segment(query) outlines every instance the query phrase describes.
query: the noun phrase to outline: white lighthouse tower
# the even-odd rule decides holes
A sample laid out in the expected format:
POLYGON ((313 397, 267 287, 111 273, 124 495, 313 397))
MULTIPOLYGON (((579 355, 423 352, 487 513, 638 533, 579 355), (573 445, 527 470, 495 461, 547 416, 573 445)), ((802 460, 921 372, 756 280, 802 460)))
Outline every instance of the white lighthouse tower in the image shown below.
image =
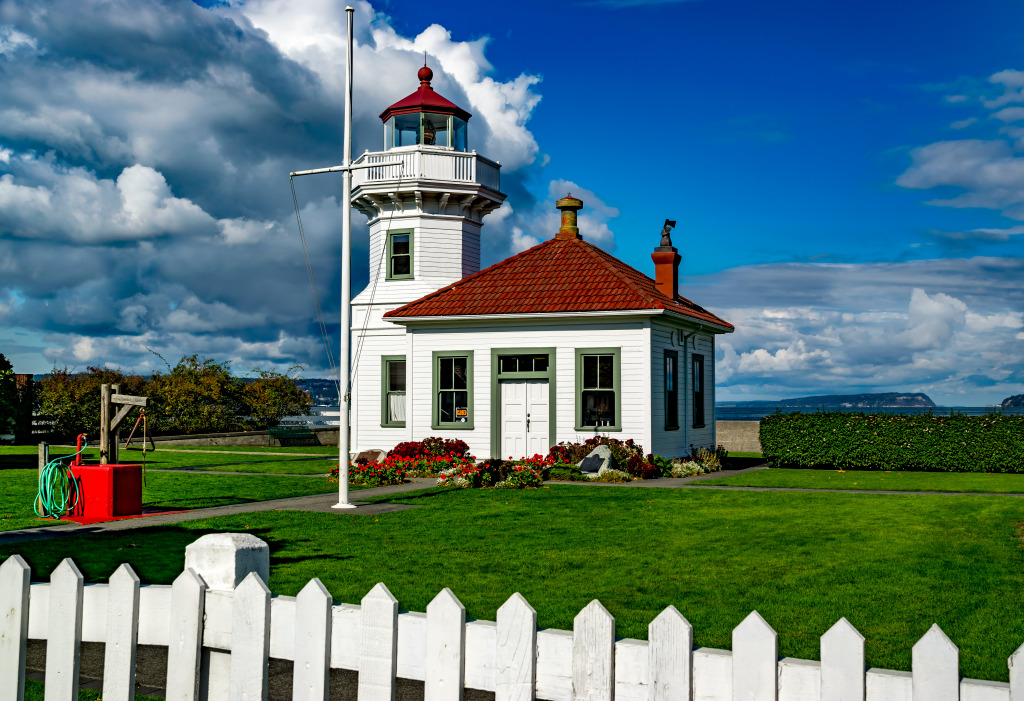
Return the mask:
POLYGON ((369 284, 352 302, 352 355, 353 359, 351 451, 387 446, 412 439, 409 394, 415 390, 411 371, 415 340, 404 327, 382 320, 382 314, 480 271, 480 237, 484 217, 502 204, 506 196, 500 192, 500 165, 470 150, 469 113, 432 90, 432 70, 425 66, 418 70, 419 89, 382 111, 383 151, 364 152, 353 165, 352 205, 369 218, 369 284), (364 167, 377 162, 391 165, 364 167))

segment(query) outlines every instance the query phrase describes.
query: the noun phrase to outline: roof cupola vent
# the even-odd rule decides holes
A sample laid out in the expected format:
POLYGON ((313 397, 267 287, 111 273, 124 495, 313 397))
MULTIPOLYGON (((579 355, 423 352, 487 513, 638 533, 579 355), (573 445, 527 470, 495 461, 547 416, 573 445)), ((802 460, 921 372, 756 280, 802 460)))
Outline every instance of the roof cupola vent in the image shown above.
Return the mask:
POLYGON ((561 225, 556 237, 558 239, 583 239, 579 233, 577 212, 584 206, 580 199, 572 197, 571 192, 567 196, 556 201, 556 206, 561 212, 561 225))

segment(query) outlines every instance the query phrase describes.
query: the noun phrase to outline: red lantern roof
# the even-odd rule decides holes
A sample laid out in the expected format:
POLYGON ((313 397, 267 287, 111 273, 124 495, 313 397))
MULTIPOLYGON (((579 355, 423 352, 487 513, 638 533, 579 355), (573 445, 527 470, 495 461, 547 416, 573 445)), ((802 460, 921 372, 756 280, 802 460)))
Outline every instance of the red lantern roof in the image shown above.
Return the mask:
POLYGON ((472 115, 434 91, 430 84, 433 74, 430 68, 423 66, 417 73, 421 86, 413 93, 393 104, 380 114, 380 118, 383 122, 395 115, 422 112, 429 112, 449 114, 467 121, 472 115))

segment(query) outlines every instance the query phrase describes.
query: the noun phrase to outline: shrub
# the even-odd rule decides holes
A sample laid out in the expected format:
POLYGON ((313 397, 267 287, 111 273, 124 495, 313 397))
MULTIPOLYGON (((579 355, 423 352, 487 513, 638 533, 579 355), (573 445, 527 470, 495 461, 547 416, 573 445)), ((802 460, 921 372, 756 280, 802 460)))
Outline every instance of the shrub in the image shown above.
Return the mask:
POLYGON ((959 472, 1024 472, 1024 416, 993 414, 982 416, 965 416, 957 413, 949 416, 821 412, 807 413, 775 414, 761 419, 760 440, 764 457, 771 465, 804 467, 827 466, 843 469, 909 470, 929 470, 959 472))
POLYGON ((476 464, 473 458, 452 454, 440 456, 425 456, 414 458, 406 458, 400 457, 386 458, 400 461, 405 465, 407 474, 414 477, 433 477, 451 469, 457 469, 467 466, 472 466, 476 464))
POLYGON ((704 447, 699 448, 692 460, 707 468, 707 471, 717 471, 721 469, 723 460, 727 457, 727 451, 723 446, 719 446, 714 452, 704 447))
POLYGON ((572 465, 567 465, 563 463, 559 463, 548 470, 548 479, 562 481, 589 481, 590 478, 585 475, 576 467, 572 465))
POLYGON ((633 480, 633 477, 628 473, 620 470, 608 468, 600 471, 594 479, 594 481, 613 483, 625 483, 633 480))
POLYGON ((649 454, 645 456, 642 447, 631 439, 623 441, 605 436, 595 436, 582 443, 571 443, 563 442, 551 447, 547 459, 551 463, 564 463, 577 464, 599 445, 607 445, 611 451, 613 467, 640 479, 648 479, 662 476, 662 470, 655 464, 655 456, 649 454))
POLYGON ((706 466, 691 460, 685 461, 674 461, 670 471, 671 477, 677 478, 681 478, 704 474, 713 471, 706 466))
POLYGON ((429 437, 421 441, 404 442, 397 445, 388 453, 388 457, 416 458, 445 456, 453 454, 462 457, 469 457, 469 446, 464 441, 455 439, 445 439, 437 437, 429 437))
POLYGON ((492 473, 486 470, 481 466, 474 464, 466 464, 457 466, 441 471, 438 476, 437 485, 458 488, 478 488, 492 485, 492 473))
POLYGON ((517 465, 512 468, 505 479, 495 484, 495 488, 502 489, 512 489, 535 488, 542 485, 542 471, 529 465, 517 465))

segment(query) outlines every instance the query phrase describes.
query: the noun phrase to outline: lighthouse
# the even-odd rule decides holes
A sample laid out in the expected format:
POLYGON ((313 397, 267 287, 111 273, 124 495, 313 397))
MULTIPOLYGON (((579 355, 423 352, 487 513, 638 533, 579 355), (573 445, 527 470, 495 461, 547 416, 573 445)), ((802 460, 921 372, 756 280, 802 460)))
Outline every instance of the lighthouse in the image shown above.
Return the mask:
POLYGON ((353 413, 352 450, 385 444, 375 439, 383 427, 393 445, 396 430, 407 426, 407 395, 410 378, 408 359, 412 357, 414 340, 403 328, 383 320, 382 314, 480 271, 481 232, 485 215, 500 207, 506 196, 500 192, 500 165, 474 150, 471 114, 432 89, 433 71, 425 65, 417 73, 420 87, 382 112, 382 149, 364 152, 353 164, 352 206, 369 218, 369 283, 352 301, 353 413))

